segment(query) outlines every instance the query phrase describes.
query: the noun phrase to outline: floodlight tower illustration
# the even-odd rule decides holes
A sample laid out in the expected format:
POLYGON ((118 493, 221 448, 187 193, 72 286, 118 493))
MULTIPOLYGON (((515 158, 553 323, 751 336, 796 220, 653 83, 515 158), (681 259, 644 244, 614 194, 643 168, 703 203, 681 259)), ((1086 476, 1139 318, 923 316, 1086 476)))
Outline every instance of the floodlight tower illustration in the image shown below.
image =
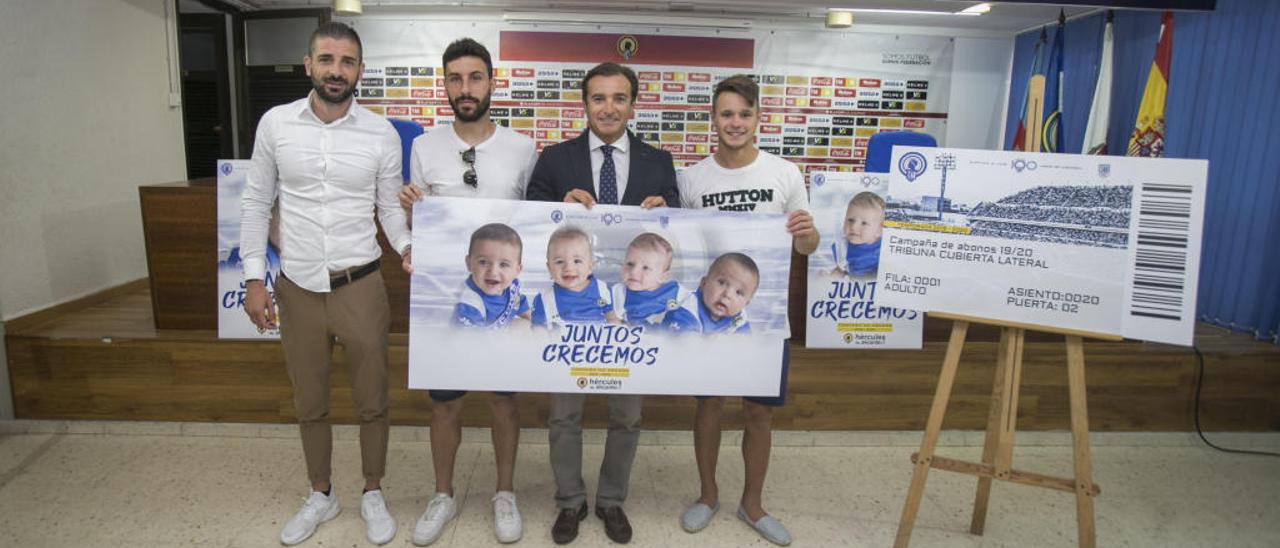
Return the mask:
POLYGON ((940 222, 943 218, 943 212, 946 201, 946 192, 947 176, 948 170, 955 168, 955 158, 953 154, 947 153, 937 154, 934 161, 936 166, 942 170, 941 177, 941 186, 938 201, 938 219, 940 222))

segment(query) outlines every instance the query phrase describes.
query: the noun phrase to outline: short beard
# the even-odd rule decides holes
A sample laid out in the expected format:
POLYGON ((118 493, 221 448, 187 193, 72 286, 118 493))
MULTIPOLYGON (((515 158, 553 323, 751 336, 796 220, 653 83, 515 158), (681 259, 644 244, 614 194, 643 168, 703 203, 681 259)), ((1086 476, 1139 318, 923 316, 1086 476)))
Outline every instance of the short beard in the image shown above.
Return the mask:
POLYGON ((335 105, 339 105, 347 101, 354 93, 355 89, 355 85, 349 85, 340 92, 336 94, 330 94, 325 88, 326 81, 312 78, 313 88, 319 98, 327 103, 335 105))
POLYGON ((473 114, 469 115, 464 114, 458 107, 458 100, 462 99, 461 95, 458 99, 448 98, 448 101, 457 121, 466 122, 474 122, 479 120, 486 115, 490 107, 491 94, 482 99, 477 101, 475 109, 473 114))

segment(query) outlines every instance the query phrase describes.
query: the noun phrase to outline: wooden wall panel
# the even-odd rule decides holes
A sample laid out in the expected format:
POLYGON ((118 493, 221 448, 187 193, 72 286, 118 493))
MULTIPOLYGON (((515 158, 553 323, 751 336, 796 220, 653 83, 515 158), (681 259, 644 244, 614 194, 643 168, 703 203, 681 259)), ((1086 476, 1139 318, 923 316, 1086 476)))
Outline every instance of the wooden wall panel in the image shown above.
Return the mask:
POLYGON ((216 219, 216 186, 214 178, 205 178, 185 182, 140 186, 139 191, 155 324, 158 329, 216 329, 217 278, 216 219))
MULTIPOLYGON (((220 342, 208 337, 94 340, 39 337, 19 334, 7 338, 17 417, 31 419, 149 420, 292 423, 291 389, 284 370, 281 346, 273 342, 220 342)), ((872 351, 794 350, 788 404, 776 411, 775 427, 782 430, 922 430, 933 394, 946 343, 936 342, 919 351, 872 351)), ((1190 351, 1160 344, 1086 342, 1087 374, 1091 427, 1094 431, 1191 431, 1191 395, 1196 356, 1190 351)), ((1279 350, 1263 344, 1252 351, 1209 355, 1204 392, 1203 423, 1206 429, 1238 431, 1280 430, 1280 383, 1279 350)), ((1069 426, 1065 367, 1061 343, 1027 343, 1019 413, 1020 430, 1066 430, 1069 426)), ((982 429, 987 416, 996 343, 978 342, 967 344, 944 427, 950 429, 982 429)), ((394 424, 426 425, 430 419, 430 405, 425 392, 407 390, 407 348, 403 337, 394 337, 390 352, 391 416, 394 424)), ((687 430, 692 422, 694 398, 683 396, 649 396, 645 405, 645 428, 687 430)), ((339 424, 356 422, 341 346, 337 347, 333 366, 332 416, 339 424)), ((545 427, 550 403, 546 394, 520 395, 521 422, 524 427, 545 427)), ((464 400, 463 421, 468 427, 489 425, 489 395, 480 391, 464 400)), ((603 428, 607 411, 603 396, 588 399, 586 425, 603 428)), ((740 427, 738 402, 728 404, 727 427, 740 427)))

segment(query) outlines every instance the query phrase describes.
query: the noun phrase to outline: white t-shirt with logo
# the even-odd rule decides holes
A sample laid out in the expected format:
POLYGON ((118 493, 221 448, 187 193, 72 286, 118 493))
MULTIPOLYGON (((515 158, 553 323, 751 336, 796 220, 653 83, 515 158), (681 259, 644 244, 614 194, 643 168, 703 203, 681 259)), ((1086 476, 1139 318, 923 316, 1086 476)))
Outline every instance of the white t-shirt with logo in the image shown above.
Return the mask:
POLYGON ((769 213, 788 213, 795 210, 808 209, 809 201, 803 177, 797 165, 764 151, 759 151, 757 158, 749 165, 735 169, 727 169, 720 166, 711 155, 678 173, 678 187, 682 207, 691 209, 714 208, 723 211, 749 211, 769 213))
POLYGON ((535 144, 532 139, 498 124, 493 134, 477 146, 474 166, 477 176, 477 184, 474 188, 464 183, 463 175, 469 166, 462 158, 462 152, 472 148, 456 132, 451 124, 435 128, 414 139, 411 149, 410 179, 412 184, 424 190, 427 196, 467 197, 520 200, 524 198, 525 190, 537 158, 535 144))
MULTIPOLYGON (((756 159, 749 165, 735 169, 727 169, 720 166, 711 155, 678 173, 678 185, 681 207, 692 209, 713 208, 723 211, 740 211, 770 213, 784 213, 809 209, 809 200, 803 177, 797 165, 764 151, 759 151, 756 159)), ((789 319, 786 324, 786 338, 790 337, 789 319)))

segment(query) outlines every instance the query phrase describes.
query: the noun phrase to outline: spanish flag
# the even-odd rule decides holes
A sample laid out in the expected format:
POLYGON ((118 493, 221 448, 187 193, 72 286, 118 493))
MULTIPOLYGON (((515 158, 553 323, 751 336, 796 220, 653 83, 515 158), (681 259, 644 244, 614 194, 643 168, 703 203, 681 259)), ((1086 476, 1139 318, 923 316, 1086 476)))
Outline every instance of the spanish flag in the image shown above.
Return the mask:
POLYGON ((1154 60, 1149 73, 1147 82, 1138 113, 1135 127, 1128 145, 1127 156, 1162 157, 1164 148, 1165 118, 1164 114, 1169 80, 1173 29, 1173 13, 1167 10, 1162 17, 1162 25, 1154 60))

